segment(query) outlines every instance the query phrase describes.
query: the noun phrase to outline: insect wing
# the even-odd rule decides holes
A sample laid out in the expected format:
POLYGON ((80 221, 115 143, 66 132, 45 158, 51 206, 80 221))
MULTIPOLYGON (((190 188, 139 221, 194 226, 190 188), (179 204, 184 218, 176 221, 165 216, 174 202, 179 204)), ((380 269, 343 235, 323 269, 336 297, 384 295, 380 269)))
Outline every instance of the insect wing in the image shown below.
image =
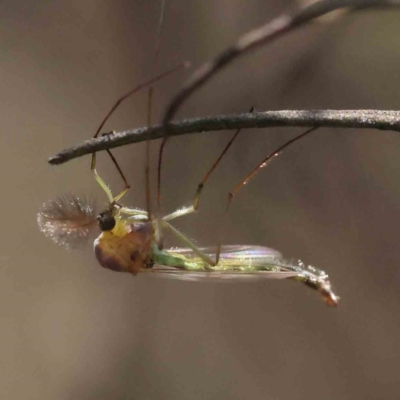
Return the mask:
POLYGON ((151 269, 141 270, 147 275, 154 275, 161 277, 169 278, 187 281, 222 281, 226 282, 245 281, 254 281, 264 279, 285 279, 297 276, 297 273, 285 271, 278 272, 270 271, 255 271, 251 272, 229 271, 193 271, 178 269, 173 267, 169 267, 156 265, 151 269))
MULTIPOLYGON (((239 245, 228 245, 221 247, 220 258, 220 263, 227 265, 238 266, 247 266, 257 264, 269 263, 277 260, 282 259, 282 254, 278 251, 267 247, 261 246, 239 245)), ((194 253, 192 249, 186 248, 173 248, 168 251, 174 254, 179 254, 200 262, 198 255, 194 253)), ((212 258, 215 258, 216 248, 212 247, 200 248, 203 253, 212 258)))
MULTIPOLYGON (((169 254, 187 259, 194 263, 198 263, 199 268, 196 270, 181 269, 164 265, 154 265, 152 269, 141 270, 147 274, 153 274, 159 276, 189 281, 209 281, 213 280, 220 281, 248 281, 266 279, 286 279, 296 276, 297 272, 288 270, 279 262, 282 258, 281 254, 277 251, 266 247, 256 246, 231 245, 222 247, 218 266, 205 269, 205 263, 198 255, 188 248, 175 248, 168 250, 169 254)), ((209 257, 215 258, 215 248, 201 248, 200 250, 209 257)))

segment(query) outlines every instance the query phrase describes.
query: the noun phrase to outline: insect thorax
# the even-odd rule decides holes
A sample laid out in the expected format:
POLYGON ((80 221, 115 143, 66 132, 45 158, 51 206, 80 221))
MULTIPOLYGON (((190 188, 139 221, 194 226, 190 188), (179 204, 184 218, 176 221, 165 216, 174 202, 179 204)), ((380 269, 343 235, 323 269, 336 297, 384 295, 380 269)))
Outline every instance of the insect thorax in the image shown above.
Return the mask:
POLYGON ((120 219, 113 230, 104 232, 94 241, 94 251, 97 259, 103 267, 119 272, 127 272, 137 274, 142 268, 146 268, 150 263, 151 257, 151 245, 152 229, 151 224, 147 222, 143 223, 130 223, 120 219))

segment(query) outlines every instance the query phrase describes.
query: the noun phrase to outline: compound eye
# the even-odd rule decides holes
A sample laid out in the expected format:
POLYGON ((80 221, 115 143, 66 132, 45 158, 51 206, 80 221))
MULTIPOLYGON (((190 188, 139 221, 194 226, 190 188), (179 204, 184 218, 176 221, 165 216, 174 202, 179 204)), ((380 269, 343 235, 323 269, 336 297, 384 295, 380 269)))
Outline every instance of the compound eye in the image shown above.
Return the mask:
POLYGON ((110 231, 115 227, 116 223, 116 219, 112 216, 110 211, 104 211, 97 216, 97 220, 101 231, 110 231))

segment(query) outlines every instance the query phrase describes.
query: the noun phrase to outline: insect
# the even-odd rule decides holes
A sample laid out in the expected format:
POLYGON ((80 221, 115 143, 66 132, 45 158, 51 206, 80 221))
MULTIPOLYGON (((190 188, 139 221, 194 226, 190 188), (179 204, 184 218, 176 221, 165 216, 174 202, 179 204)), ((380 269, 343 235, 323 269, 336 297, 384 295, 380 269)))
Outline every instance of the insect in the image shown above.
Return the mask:
MULTIPOLYGON (((109 207, 97 215, 93 205, 86 200, 71 195, 46 202, 38 214, 38 224, 43 233, 57 243, 73 249, 88 237, 91 230, 97 225, 102 233, 94 242, 94 251, 97 259, 102 266, 115 271, 136 274, 152 274, 186 280, 227 280, 231 281, 273 279, 291 279, 303 283, 319 292, 328 305, 336 307, 339 298, 333 291, 327 274, 321 270, 305 265, 301 261, 293 262, 284 260, 280 253, 267 247, 235 245, 222 246, 220 244, 214 248, 199 248, 183 234, 174 228, 170 221, 194 212, 198 209, 200 195, 205 183, 240 131, 237 131, 219 158, 199 185, 192 205, 178 210, 162 218, 157 218, 146 211, 127 207, 119 203, 122 196, 113 197, 111 191, 97 173, 95 177, 109 198, 109 207), (186 248, 163 249, 163 234, 166 230, 170 231, 186 248)), ((283 149, 311 132, 313 128, 296 137, 267 156, 229 195, 229 204, 237 192, 261 167, 266 165, 280 153, 283 149)))
MULTIPOLYGON (((266 247, 237 245, 221 246, 221 240, 215 248, 203 248, 199 247, 173 226, 171 221, 197 211, 204 186, 240 132, 238 129, 198 186, 192 204, 160 218, 150 210, 149 169, 149 156, 146 160, 146 176, 147 210, 126 207, 121 200, 130 187, 114 156, 107 150, 126 187, 115 197, 110 189, 96 171, 96 153, 92 155, 91 168, 97 181, 107 195, 108 207, 98 214, 90 201, 69 195, 45 202, 38 214, 37 219, 40 230, 55 242, 69 248, 77 247, 88 239, 97 225, 101 232, 94 242, 94 253, 99 263, 104 267, 114 271, 170 277, 185 280, 201 280, 236 281, 274 279, 291 279, 302 283, 318 291, 329 306, 337 306, 339 298, 333 291, 327 274, 321 270, 306 265, 301 262, 286 261, 279 252, 266 247), (185 247, 164 249, 164 231, 168 231, 178 239, 185 247)), ((283 145, 264 158, 229 194, 226 216, 234 196, 260 169, 266 166, 286 148, 307 135, 316 128, 311 128, 283 145)), ((157 80, 173 71, 173 69, 137 87, 119 99, 103 120, 95 135, 97 137, 105 123, 121 102, 141 88, 149 87, 157 80)), ((160 202, 161 160, 164 141, 160 149, 158 175, 158 203, 160 202)), ((148 116, 151 114, 152 89, 149 89, 148 116)))

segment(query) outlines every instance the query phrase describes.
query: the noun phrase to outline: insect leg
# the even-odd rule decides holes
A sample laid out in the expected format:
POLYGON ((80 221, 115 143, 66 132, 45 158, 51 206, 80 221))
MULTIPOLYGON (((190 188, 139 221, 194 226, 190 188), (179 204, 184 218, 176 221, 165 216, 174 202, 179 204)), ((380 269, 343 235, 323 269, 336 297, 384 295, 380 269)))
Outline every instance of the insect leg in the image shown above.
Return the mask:
POLYGON ((124 214, 128 216, 142 216, 145 218, 147 218, 147 211, 146 211, 139 209, 130 208, 126 207, 123 207, 118 211, 122 214, 124 214))
POLYGON ((167 228, 173 233, 176 238, 180 240, 183 244, 193 250, 193 252, 197 255, 207 264, 211 267, 213 267, 217 265, 219 260, 219 254, 218 253, 218 257, 215 261, 210 258, 210 257, 203 253, 201 249, 195 245, 192 241, 185 236, 170 224, 164 220, 161 220, 161 224, 162 228, 167 228))
POLYGON ((220 256, 222 240, 222 235, 226 220, 232 200, 239 190, 263 167, 267 166, 272 159, 276 157, 286 148, 295 142, 303 138, 318 127, 313 127, 292 139, 287 142, 271 153, 260 162, 256 166, 228 195, 228 202, 227 207, 223 216, 223 222, 221 225, 221 231, 219 241, 216 249, 215 262, 206 255, 202 253, 200 249, 191 242, 183 235, 169 224, 166 222, 173 219, 193 212, 197 209, 200 195, 205 182, 218 164, 223 156, 229 148, 239 131, 237 131, 220 156, 214 164, 203 180, 199 185, 194 200, 193 205, 176 211, 162 219, 163 225, 169 228, 174 234, 178 238, 195 252, 202 259, 211 266, 214 266, 218 264, 220 256))
MULTIPOLYGON (((242 129, 238 129, 227 144, 217 159, 199 184, 197 188, 193 202, 191 206, 183 208, 174 212, 174 213, 170 214, 163 218, 164 221, 168 221, 184 215, 186 215, 194 212, 198 209, 200 197, 205 184, 208 180, 231 146, 237 137, 241 130, 242 129)), ((250 113, 254 111, 254 106, 249 111, 250 113)), ((161 157, 159 160, 159 169, 161 164, 161 157)), ((160 158, 162 154, 160 150, 160 158)), ((166 142, 164 140, 163 144, 166 142)))
POLYGON ((226 221, 226 218, 229 212, 230 206, 235 196, 243 186, 247 184, 249 180, 257 174, 260 170, 262 168, 268 165, 275 158, 282 153, 282 151, 297 141, 303 138, 318 128, 319 127, 313 127, 288 141, 271 153, 260 162, 256 166, 230 193, 229 191, 227 205, 223 218, 221 226, 220 237, 217 247, 216 259, 219 260, 220 253, 222 240, 222 235, 226 221))
POLYGON ((101 177, 98 175, 96 167, 96 162, 97 160, 96 153, 92 153, 91 165, 91 169, 94 174, 95 179, 99 184, 101 187, 105 192, 108 198, 110 204, 114 201, 112 193, 110 189, 101 177))
MULTIPOLYGON (((138 91, 153 84, 159 80, 178 70, 183 67, 187 67, 187 63, 182 63, 173 68, 157 76, 152 78, 145 82, 137 86, 123 96, 119 98, 105 117, 98 128, 93 138, 97 138, 104 125, 110 117, 119 106, 122 102, 138 91)), ((107 186, 103 180, 98 174, 96 168, 96 153, 92 154, 91 166, 91 170, 93 171, 96 180, 100 185, 106 193, 109 199, 110 203, 118 201, 129 189, 129 185, 126 180, 122 172, 115 159, 112 155, 108 149, 107 151, 113 162, 116 166, 123 180, 125 185, 125 189, 118 195, 114 198, 110 190, 107 186)))
MULTIPOLYGON (((160 249, 163 249, 163 242, 162 231, 157 220, 154 221, 152 213, 150 171, 150 165, 151 143, 149 139, 146 142, 145 177, 145 187, 146 201, 147 219, 150 223, 152 227, 151 233, 152 237, 151 238, 153 243, 155 241, 160 249)), ((154 67, 157 63, 160 51, 161 35, 163 24, 166 0, 161 0, 160 13, 156 37, 154 52, 154 67)), ((150 86, 148 93, 147 114, 147 124, 150 128, 152 122, 153 86, 150 86)))
POLYGON ((267 166, 274 159, 282 153, 284 149, 285 149, 297 141, 303 138, 318 128, 319 127, 312 127, 299 135, 288 141, 268 155, 261 162, 257 164, 255 168, 229 193, 228 198, 228 207, 233 198, 242 187, 248 183, 250 179, 254 177, 260 170, 262 168, 267 166))

